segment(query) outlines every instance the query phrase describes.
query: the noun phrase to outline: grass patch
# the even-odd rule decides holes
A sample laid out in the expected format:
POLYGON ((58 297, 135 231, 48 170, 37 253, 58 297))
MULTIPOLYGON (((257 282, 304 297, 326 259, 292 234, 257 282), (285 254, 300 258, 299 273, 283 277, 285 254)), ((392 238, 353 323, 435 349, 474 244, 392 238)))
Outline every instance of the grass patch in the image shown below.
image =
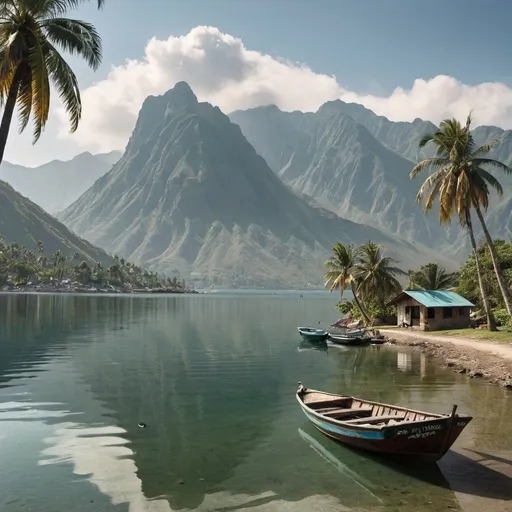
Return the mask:
POLYGON ((425 334, 429 334, 450 337, 462 337, 485 341, 491 341, 512 342, 512 332, 508 332, 505 330, 500 330, 496 332, 492 332, 485 329, 477 329, 468 328, 464 329, 460 329, 439 331, 433 331, 425 332, 425 334))

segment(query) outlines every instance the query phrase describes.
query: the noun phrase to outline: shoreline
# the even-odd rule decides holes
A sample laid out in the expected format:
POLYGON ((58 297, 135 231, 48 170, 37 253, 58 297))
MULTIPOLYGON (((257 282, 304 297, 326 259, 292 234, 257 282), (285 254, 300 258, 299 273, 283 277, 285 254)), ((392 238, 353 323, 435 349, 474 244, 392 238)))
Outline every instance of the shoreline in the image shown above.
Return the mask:
POLYGON ((76 294, 99 295, 120 295, 125 294, 129 295, 136 294, 173 294, 177 295, 198 294, 202 293, 194 290, 160 289, 119 289, 115 288, 109 289, 100 289, 74 286, 66 287, 42 287, 40 288, 32 286, 30 287, 16 288, 12 289, 6 288, 0 289, 0 295, 31 294, 76 294))
POLYGON ((385 330, 387 341, 391 344, 411 347, 414 350, 423 352, 429 357, 444 361, 444 368, 450 368, 455 372, 466 375, 470 378, 481 378, 490 383, 498 385, 504 389, 512 390, 512 344, 504 344, 476 341, 466 338, 446 338, 432 334, 410 332, 403 332, 395 330, 385 330))

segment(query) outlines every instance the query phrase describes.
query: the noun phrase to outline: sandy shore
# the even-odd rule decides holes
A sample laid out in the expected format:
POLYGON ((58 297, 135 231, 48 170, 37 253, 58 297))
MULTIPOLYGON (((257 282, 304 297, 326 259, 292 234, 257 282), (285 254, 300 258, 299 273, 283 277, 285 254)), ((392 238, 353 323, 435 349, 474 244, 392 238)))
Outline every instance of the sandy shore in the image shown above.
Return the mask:
POLYGON ((484 378, 490 382, 498 384, 504 388, 512 390, 512 344, 485 342, 462 337, 447 337, 408 330, 386 330, 385 333, 391 343, 410 346, 425 353, 430 356, 444 361, 447 367, 451 367, 458 373, 466 374, 472 378, 484 378))

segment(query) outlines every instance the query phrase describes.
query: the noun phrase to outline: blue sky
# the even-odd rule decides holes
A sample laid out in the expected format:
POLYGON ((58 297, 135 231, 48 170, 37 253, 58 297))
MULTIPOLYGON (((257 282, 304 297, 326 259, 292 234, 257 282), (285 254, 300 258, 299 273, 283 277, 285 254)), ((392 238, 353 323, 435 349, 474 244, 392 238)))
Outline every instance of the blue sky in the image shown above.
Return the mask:
MULTIPOLYGON (((107 0, 107 8, 97 13, 90 5, 79 10, 80 15, 94 21, 104 38, 105 54, 104 74, 110 63, 120 63, 126 58, 141 57, 146 40, 152 37, 166 38, 172 34, 184 34, 197 25, 211 25, 242 39, 247 47, 284 58, 307 63, 314 71, 337 75, 342 85, 359 92, 388 93, 398 86, 408 87, 415 78, 428 78, 441 74, 453 76, 470 85, 486 81, 500 81, 512 85, 512 40, 510 36, 510 24, 512 20, 512 2, 504 0, 324 0, 107 0)), ((92 74, 86 72, 84 81, 93 80, 92 74)))
POLYGON ((448 116, 464 117, 470 109, 475 109, 477 121, 512 129, 512 40, 509 36, 512 2, 505 0, 288 0, 107 0, 107 6, 98 12, 94 0, 69 15, 93 22, 104 39, 104 62, 96 74, 75 58, 70 60, 84 92, 84 116, 78 135, 71 139, 58 136, 63 122, 57 120, 55 101, 52 105, 53 117, 37 145, 32 148, 30 133, 19 136, 14 129, 11 133, 6 154, 7 161, 29 165, 36 165, 55 158, 67 159, 84 150, 103 151, 122 148, 130 132, 143 98, 150 94, 161 94, 184 76, 180 69, 180 54, 174 47, 172 59, 168 56, 137 74, 130 73, 127 58, 144 64, 145 47, 152 37, 161 41, 164 55, 172 45, 165 42, 171 37, 187 36, 193 28, 203 25, 215 27, 220 31, 220 51, 208 37, 194 43, 205 51, 206 59, 186 75, 200 98, 218 105, 227 112, 235 108, 246 108, 270 101, 285 109, 315 110, 322 102, 339 97, 347 101, 356 101, 393 120, 411 120, 417 116, 437 121, 448 116), (231 43, 224 38, 225 34, 240 38, 245 49, 235 48, 239 66, 256 66, 260 71, 237 87, 207 89, 208 74, 222 73, 215 66, 219 57, 229 76, 231 43), (274 64, 283 60, 307 65, 313 72, 287 76, 284 69, 266 68, 266 56, 274 57, 274 64), (112 66, 122 66, 122 72, 114 79, 108 76, 112 66), (145 84, 146 78, 166 75, 156 84, 145 84), (109 82, 90 92, 89 86, 108 78, 109 82), (246 49, 262 54, 257 65, 246 49), (412 88, 417 78, 428 81, 412 88), (456 80, 434 79, 445 74, 456 80), (481 86, 489 82, 498 82, 504 85, 481 86), (256 95, 249 94, 255 87, 260 89, 256 95), (404 88, 405 92, 396 91, 397 86, 404 88))

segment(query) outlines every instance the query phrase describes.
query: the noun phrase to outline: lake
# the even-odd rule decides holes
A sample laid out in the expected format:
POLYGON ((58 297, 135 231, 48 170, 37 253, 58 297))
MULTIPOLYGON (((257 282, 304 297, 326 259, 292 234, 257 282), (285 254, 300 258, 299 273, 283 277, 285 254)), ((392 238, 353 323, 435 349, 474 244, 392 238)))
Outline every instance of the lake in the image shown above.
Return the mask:
POLYGON ((330 348, 326 351, 312 350, 300 342, 296 325, 328 324, 337 318, 335 299, 327 294, 302 292, 218 293, 181 296, 0 295, 0 511, 97 512, 95 511, 165 512, 173 510, 227 511, 377 511, 512 510, 512 393, 442 368, 419 353, 396 347, 330 348), (294 398, 298 380, 310 387, 438 412, 450 412, 452 404, 475 418, 438 466, 401 466, 343 447, 320 434, 307 422, 294 398))

